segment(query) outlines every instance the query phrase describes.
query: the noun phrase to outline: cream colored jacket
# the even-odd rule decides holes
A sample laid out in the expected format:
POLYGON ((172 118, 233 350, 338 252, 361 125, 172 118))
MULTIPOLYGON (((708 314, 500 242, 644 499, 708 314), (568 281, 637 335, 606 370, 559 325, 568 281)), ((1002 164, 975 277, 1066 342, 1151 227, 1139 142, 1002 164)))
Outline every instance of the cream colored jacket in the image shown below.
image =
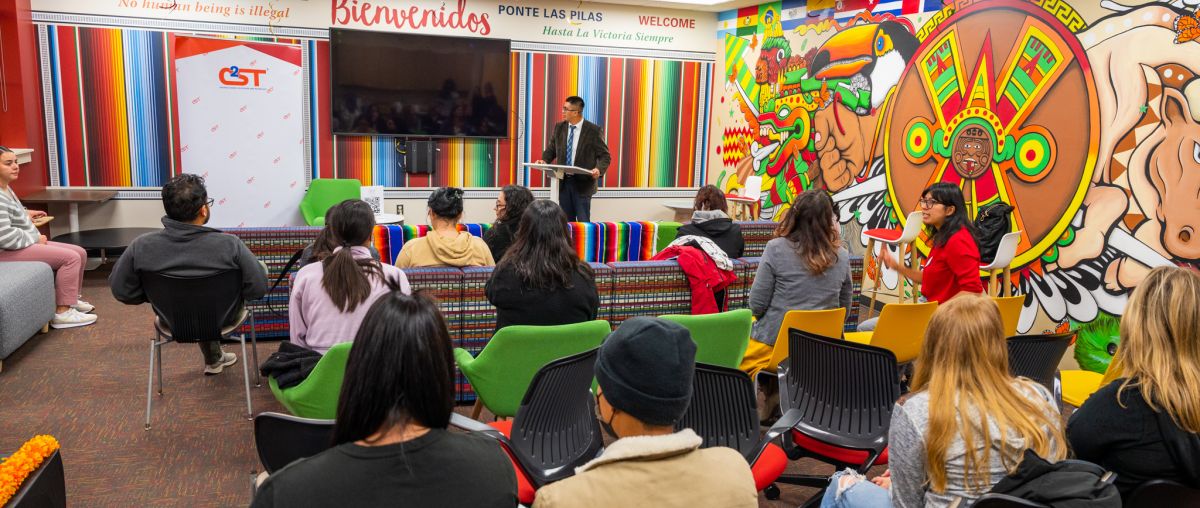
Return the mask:
POLYGON ((578 468, 576 476, 545 486, 537 491, 534 508, 581 507, 622 507, 643 506, 661 508, 732 507, 758 507, 758 497, 749 465, 739 452, 727 447, 699 448, 703 440, 689 428, 672 434, 663 436, 639 436, 622 438, 613 443, 597 458, 578 468))

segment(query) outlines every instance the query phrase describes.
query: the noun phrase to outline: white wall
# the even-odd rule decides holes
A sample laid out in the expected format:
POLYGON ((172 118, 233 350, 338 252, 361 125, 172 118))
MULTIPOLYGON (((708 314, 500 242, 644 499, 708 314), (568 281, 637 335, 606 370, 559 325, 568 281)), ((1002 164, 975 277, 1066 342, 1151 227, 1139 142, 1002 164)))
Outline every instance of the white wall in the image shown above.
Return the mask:
MULTIPOLYGON (((161 227, 160 219, 164 214, 161 201, 146 199, 114 200, 100 204, 83 204, 79 206, 80 230, 120 227, 161 227)), ((682 198, 594 198, 592 209, 593 221, 673 220, 673 212, 662 205, 663 201, 682 198)), ((494 221, 494 198, 470 198, 465 200, 464 222, 479 223, 494 221)), ((397 204, 404 204, 408 224, 425 224, 425 199, 385 199, 384 211, 391 213, 397 204)), ((53 206, 49 212, 57 218, 51 225, 51 236, 68 232, 67 206, 53 206)))

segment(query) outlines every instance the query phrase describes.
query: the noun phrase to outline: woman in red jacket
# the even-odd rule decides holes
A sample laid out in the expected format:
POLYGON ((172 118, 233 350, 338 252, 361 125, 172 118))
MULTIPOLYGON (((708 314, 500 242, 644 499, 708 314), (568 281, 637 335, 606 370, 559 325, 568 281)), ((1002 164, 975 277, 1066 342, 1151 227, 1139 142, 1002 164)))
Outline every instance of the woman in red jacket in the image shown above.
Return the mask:
MULTIPOLYGON (((901 265, 885 248, 880 254, 881 261, 889 268, 920 285, 921 294, 926 301, 944 302, 961 292, 982 293, 983 287, 979 273, 980 257, 978 246, 973 235, 973 226, 968 214, 961 189, 954 184, 942 182, 932 185, 924 190, 918 204, 922 212, 922 223, 931 230, 931 249, 922 270, 901 265)), ((860 323, 859 330, 872 330, 877 318, 860 323)))

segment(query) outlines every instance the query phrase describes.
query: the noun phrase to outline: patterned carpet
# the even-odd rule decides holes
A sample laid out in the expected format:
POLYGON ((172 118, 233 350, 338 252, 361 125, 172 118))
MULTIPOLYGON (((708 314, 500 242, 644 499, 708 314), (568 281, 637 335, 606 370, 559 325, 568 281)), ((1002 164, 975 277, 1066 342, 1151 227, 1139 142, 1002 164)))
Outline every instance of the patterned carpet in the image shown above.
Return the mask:
MULTIPOLYGON (((97 306, 98 324, 37 336, 4 361, 0 379, 0 456, 11 452, 35 434, 53 434, 61 443, 70 506, 93 507, 167 506, 247 506, 251 498, 251 472, 261 470, 254 448, 251 423, 245 416, 240 347, 235 344, 224 346, 239 355, 239 363, 218 376, 202 376, 202 355, 193 344, 169 344, 164 347, 164 395, 155 397, 151 431, 143 430, 152 312, 148 306, 127 306, 114 301, 107 287, 108 266, 85 274, 84 298, 97 306)), ((798 506, 815 490, 781 485, 783 495, 780 501, 759 500, 762 507, 798 506)), ((265 384, 250 388, 255 412, 283 411, 265 384)), ((788 472, 832 474, 832 467, 805 459, 792 464, 788 472)), ((259 344, 259 360, 264 360, 278 345, 270 342, 259 344)), ((469 415, 470 407, 460 407, 458 411, 469 415)))

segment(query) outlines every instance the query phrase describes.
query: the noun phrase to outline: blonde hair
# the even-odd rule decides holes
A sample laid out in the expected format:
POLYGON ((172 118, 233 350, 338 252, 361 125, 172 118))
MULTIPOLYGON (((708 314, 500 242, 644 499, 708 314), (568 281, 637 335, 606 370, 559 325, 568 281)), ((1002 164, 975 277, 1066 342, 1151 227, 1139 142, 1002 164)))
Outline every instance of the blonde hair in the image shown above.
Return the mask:
POLYGON ((965 485, 979 493, 990 488, 989 466, 992 443, 1000 443, 1001 461, 1010 474, 1020 463, 1025 448, 1031 449, 1042 457, 1055 461, 1065 458, 1067 450, 1060 418, 1048 403, 1030 399, 1027 393, 1037 393, 1034 383, 1026 378, 1014 378, 1010 375, 1006 341, 998 308, 994 302, 981 295, 964 293, 940 305, 930 320, 911 386, 913 392, 927 391, 929 395, 929 425, 925 435, 928 482, 933 492, 944 493, 947 483, 946 457, 952 442, 958 436, 965 444, 965 485), (1025 444, 1023 449, 1010 448, 1006 437, 1011 431, 1025 444), (999 429, 999 436, 992 436, 989 421, 999 429))
POLYGON ((1173 267, 1159 267, 1151 271, 1132 293, 1120 323, 1120 343, 1114 360, 1126 379, 1118 391, 1118 401, 1124 389, 1134 384, 1140 389, 1141 395, 1152 409, 1165 411, 1178 426, 1191 433, 1200 433, 1200 327, 1200 276, 1189 270, 1173 267))

